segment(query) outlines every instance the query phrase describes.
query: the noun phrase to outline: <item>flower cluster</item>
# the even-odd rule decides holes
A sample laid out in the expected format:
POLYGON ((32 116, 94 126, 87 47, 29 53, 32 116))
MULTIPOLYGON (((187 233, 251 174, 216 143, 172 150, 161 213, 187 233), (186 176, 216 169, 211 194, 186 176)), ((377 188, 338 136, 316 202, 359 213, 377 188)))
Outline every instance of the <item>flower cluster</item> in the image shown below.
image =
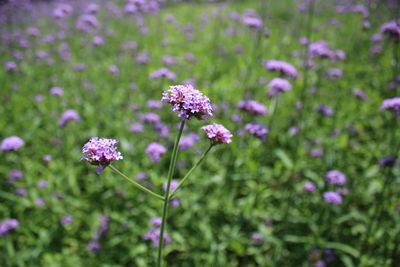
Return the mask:
POLYGON ((382 33, 387 35, 391 38, 396 41, 400 41, 400 20, 396 21, 397 20, 394 20, 383 24, 380 29, 382 33))
POLYGON ((199 91, 190 85, 177 85, 175 86, 170 86, 169 90, 165 91, 163 94, 162 101, 172 105, 172 110, 178 113, 180 118, 186 119, 190 119, 191 117, 195 117, 200 120, 204 119, 204 116, 212 116, 212 107, 209 98, 205 96, 199 91))
POLYGON ((3 151, 15 151, 17 150, 25 144, 23 140, 20 137, 16 136, 12 136, 5 138, 2 142, 0 146, 0 150, 3 151))
POLYGON ((380 108, 383 109, 387 109, 400 110, 400 97, 397 97, 393 98, 387 99, 383 101, 380 108))
POLYGON ((159 143, 153 142, 148 145, 146 149, 146 152, 153 162, 158 162, 160 161, 160 157, 161 155, 166 153, 167 151, 165 147, 159 143))
POLYGON ((342 203, 342 198, 340 194, 336 192, 332 191, 327 192, 323 193, 323 195, 325 202, 332 204, 338 205, 342 203))
MULTIPOLYGON (((150 219, 150 221, 153 227, 149 228, 147 232, 143 237, 144 241, 145 240, 151 241, 154 246, 157 247, 158 247, 159 243, 160 233, 160 227, 162 223, 162 218, 158 217, 155 217, 150 219)), ((171 243, 171 239, 168 233, 166 232, 164 232, 163 240, 164 238, 164 244, 168 245, 169 244, 171 243)))
POLYGON ((18 228, 19 224, 18 220, 12 218, 8 218, 4 220, 0 223, 0 236, 2 236, 6 235, 11 232, 17 228, 18 228))
POLYGON ((124 159, 120 152, 117 151, 116 145, 119 141, 112 139, 108 139, 104 138, 92 137, 83 147, 82 151, 83 155, 81 159, 88 162, 93 165, 99 165, 104 167, 108 165, 113 161, 124 159))
POLYGON ((290 91, 292 88, 291 84, 285 79, 279 78, 273 78, 268 84, 268 88, 269 86, 270 90, 268 93, 272 95, 278 95, 284 92, 290 91))
POLYGON ((270 60, 268 61, 263 61, 262 63, 265 68, 269 71, 276 71, 291 78, 296 78, 298 75, 296 68, 292 65, 286 62, 277 60, 270 60))
POLYGON ((265 139, 267 134, 268 134, 269 130, 267 127, 261 124, 257 123, 249 123, 245 125, 245 130, 252 135, 253 135, 263 140, 265 139))
POLYGON ((346 180, 346 176, 341 172, 337 170, 331 170, 326 173, 325 178, 328 182, 329 184, 334 185, 341 185, 345 184, 346 180))
POLYGON ((61 116, 60 120, 59 121, 59 126, 62 127, 66 126, 68 122, 73 121, 79 122, 81 119, 78 113, 74 110, 70 109, 71 110, 66 110, 61 116))
POLYGON ((238 103, 237 107, 239 110, 243 110, 247 112, 252 115, 259 115, 261 116, 266 114, 267 112, 267 108, 261 103, 254 100, 243 100, 238 103))
POLYGON ((233 135, 232 135, 230 131, 226 129, 223 125, 214 123, 210 125, 204 126, 201 129, 204 131, 207 136, 214 144, 218 144, 231 143, 231 139, 233 135))
POLYGON ((176 74, 169 70, 170 69, 165 68, 161 68, 151 73, 149 77, 150 79, 154 79, 165 78, 169 80, 174 81, 176 80, 176 74))

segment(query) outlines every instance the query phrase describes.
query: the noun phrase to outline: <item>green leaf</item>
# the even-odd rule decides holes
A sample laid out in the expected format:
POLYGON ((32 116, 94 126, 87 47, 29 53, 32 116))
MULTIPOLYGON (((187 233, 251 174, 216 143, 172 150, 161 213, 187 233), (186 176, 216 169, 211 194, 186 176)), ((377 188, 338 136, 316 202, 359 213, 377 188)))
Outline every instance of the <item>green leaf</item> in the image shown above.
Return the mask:
POLYGON ((357 258, 359 255, 359 251, 354 248, 345 244, 333 242, 327 242, 326 244, 325 242, 325 247, 328 248, 339 250, 352 256, 355 258, 357 258))
POLYGON ((284 151, 280 149, 279 149, 275 151, 276 156, 282 161, 286 168, 291 169, 293 167, 293 163, 292 161, 284 151))

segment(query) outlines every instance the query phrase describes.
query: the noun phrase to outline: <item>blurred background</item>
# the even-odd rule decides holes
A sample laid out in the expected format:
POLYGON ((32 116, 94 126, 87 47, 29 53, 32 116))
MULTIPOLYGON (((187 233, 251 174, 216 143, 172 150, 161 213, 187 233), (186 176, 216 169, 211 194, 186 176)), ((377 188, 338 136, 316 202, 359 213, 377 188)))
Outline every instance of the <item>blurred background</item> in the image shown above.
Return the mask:
POLYGON ((82 147, 92 136, 119 139, 118 149, 125 158, 113 164, 132 179, 160 194, 166 179, 174 139, 178 131, 179 119, 169 106, 161 102, 162 93, 172 85, 183 84, 193 86, 209 97, 214 108, 214 116, 205 121, 189 120, 184 131, 174 180, 179 181, 208 147, 209 142, 200 128, 210 123, 222 124, 233 133, 232 143, 215 147, 170 204, 165 251, 168 266, 399 266, 400 220, 399 118, 400 102, 400 36, 399 3, 394 0, 280 0, 207 1, 133 0, 54 1, 0 0, 0 236, 1 266, 154 266, 157 252, 158 219, 161 215, 162 203, 132 186, 108 168, 101 174, 96 174, 96 168, 80 160, 82 147), (154 159, 147 147, 155 142, 165 148, 165 153, 159 152, 160 160, 154 159))

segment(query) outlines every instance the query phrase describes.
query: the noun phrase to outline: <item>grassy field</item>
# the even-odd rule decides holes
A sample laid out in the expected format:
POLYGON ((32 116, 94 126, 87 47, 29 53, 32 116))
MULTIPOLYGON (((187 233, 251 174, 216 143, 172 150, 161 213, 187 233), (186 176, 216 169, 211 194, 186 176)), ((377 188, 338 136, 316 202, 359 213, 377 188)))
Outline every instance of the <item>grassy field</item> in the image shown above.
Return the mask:
POLYGON ((388 1, 318 1, 272 1, 164 2, 155 13, 144 9, 127 14, 126 1, 96 1, 97 9, 85 1, 71 1, 62 18, 56 18, 63 4, 18 2, 0 5, 1 26, 0 70, 0 141, 12 135, 21 137, 25 144, 15 151, 0 151, 0 223, 7 218, 17 219, 20 226, 0 236, 0 266, 155 266, 158 247, 144 237, 152 225, 150 219, 161 216, 162 203, 133 187, 110 169, 98 175, 94 167, 80 160, 82 146, 93 136, 117 139, 124 159, 112 164, 127 175, 160 195, 167 176, 173 144, 180 120, 167 104, 157 107, 163 92, 171 85, 189 83, 209 97, 214 107, 214 116, 207 121, 188 119, 183 137, 196 132, 200 136, 194 146, 180 151, 174 178, 178 181, 197 161, 210 143, 199 128, 210 123, 222 124, 233 133, 232 143, 215 146, 177 195, 169 210, 166 229, 172 241, 164 249, 166 266, 398 266, 400 251, 400 169, 398 163, 379 163, 382 158, 399 155, 399 110, 381 110, 382 100, 400 96, 399 42, 381 31, 381 26, 399 16, 399 7, 388 1), (297 70, 297 79, 266 70, 262 63, 269 60, 280 60, 292 64, 297 70), (268 97, 268 83, 278 76, 290 81, 293 90, 268 97), (268 109, 265 115, 255 115, 238 109, 238 103, 246 99, 258 101, 268 109), (151 142, 158 142, 168 149, 159 162, 154 162, 145 152, 151 142), (326 41, 326 49, 337 56, 313 56, 312 45, 301 44, 305 37, 311 42, 326 41), (265 125, 270 129, 264 140, 249 134, 245 126, 252 121, 265 125), (332 184, 325 175, 332 170, 338 170, 346 176, 345 184, 332 184), (249 27, 242 22, 245 17, 257 18, 264 23, 260 30, 249 27), (336 192, 342 199, 341 204, 328 203, 324 197, 325 192, 336 192), (152 73, 166 67, 176 78, 152 78, 152 73), (61 116, 68 110, 75 110, 80 117, 63 123, 61 116), (11 174, 12 169, 22 171, 22 177, 11 174), (313 190, 303 188, 311 182, 316 186, 313 190))

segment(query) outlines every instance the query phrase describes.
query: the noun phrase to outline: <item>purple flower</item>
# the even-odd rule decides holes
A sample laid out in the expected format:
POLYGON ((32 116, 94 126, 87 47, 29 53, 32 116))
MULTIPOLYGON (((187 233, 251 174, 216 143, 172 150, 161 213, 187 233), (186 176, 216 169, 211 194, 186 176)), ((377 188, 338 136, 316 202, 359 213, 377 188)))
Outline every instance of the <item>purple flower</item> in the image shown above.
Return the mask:
POLYGON ((148 100, 146 104, 149 109, 161 109, 163 107, 162 102, 161 102, 157 100, 148 100))
POLYGON ((83 154, 81 159, 86 161, 93 165, 99 165, 102 167, 109 165, 112 161, 124 159, 120 152, 118 152, 116 146, 118 142, 117 140, 104 138, 92 137, 89 142, 84 145, 82 151, 83 154))
POLYGON ((162 218, 160 217, 154 217, 150 219, 151 224, 155 227, 160 227, 162 223, 162 218))
POLYGON ((79 122, 81 119, 77 111, 70 109, 71 110, 67 110, 61 115, 58 126, 62 127, 66 126, 66 124, 70 121, 74 121, 79 122))
POLYGON ((330 69, 329 69, 327 74, 328 78, 334 79, 335 78, 341 78, 343 77, 343 73, 342 70, 336 68, 332 68, 330 69))
POLYGON ((400 97, 397 97, 393 98, 387 99, 383 101, 380 108, 383 109, 391 109, 396 110, 394 111, 400 110, 400 97))
POLYGON ((173 199, 170 201, 170 205, 175 208, 180 206, 180 202, 179 199, 173 199))
POLYGON ((104 45, 104 39, 100 36, 94 36, 92 40, 92 44, 95 46, 100 46, 104 45))
POLYGON ((314 267, 326 267, 326 265, 324 261, 322 260, 317 260, 319 261, 315 262, 314 267))
POLYGON ((161 120, 159 115, 155 113, 151 112, 143 114, 141 114, 138 115, 138 117, 142 122, 151 124, 155 124, 160 123, 161 120))
POLYGON ((27 194, 27 190, 24 188, 19 188, 15 190, 15 194, 21 196, 26 196, 27 194))
POLYGON ((202 121, 204 116, 212 116, 212 107, 209 98, 205 96, 199 91, 190 85, 177 85, 175 86, 170 86, 169 90, 163 92, 163 96, 161 101, 172 105, 172 110, 178 113, 180 118, 186 119, 190 119, 192 116, 202 121))
POLYGON ((45 204, 45 200, 42 198, 38 198, 35 200, 35 204, 38 206, 44 206, 45 204))
POLYGON ((41 94, 39 94, 35 96, 35 101, 38 102, 42 102, 44 98, 45 97, 41 94))
POLYGON ((175 81, 176 79, 176 74, 169 70, 170 69, 165 68, 161 68, 151 73, 149 77, 151 79, 167 78, 168 80, 175 81))
POLYGON ((245 16, 243 19, 243 21, 244 25, 250 28, 251 28, 259 30, 263 27, 263 22, 260 18, 252 16, 245 16))
POLYGON ((182 150, 186 150, 194 146, 196 142, 200 140, 200 136, 196 133, 190 133, 189 135, 185 136, 184 136, 180 139, 179 148, 182 150))
POLYGON ((64 92, 60 87, 54 87, 52 88, 51 88, 49 92, 52 95, 57 96, 61 96, 65 93, 64 92))
POLYGON ((230 131, 226 129, 223 125, 214 123, 214 124, 204 126, 200 129, 202 129, 213 144, 218 144, 231 143, 231 139, 233 135, 232 135, 230 131))
POLYGON ((142 181, 146 179, 147 179, 147 174, 145 172, 141 172, 137 174, 136 177, 137 180, 142 181))
POLYGON ((299 129, 297 126, 293 126, 289 128, 289 131, 290 135, 294 135, 298 134, 300 130, 299 129))
POLYGON ((346 181, 346 176, 341 172, 337 170, 331 170, 326 173, 325 178, 331 186, 332 185, 344 185, 346 181))
MULTIPOLYGON (((177 187, 179 183, 177 180, 171 180, 170 188, 170 192, 174 191, 177 187)), ((167 188, 167 184, 165 182, 162 186, 163 191, 166 192, 167 188)))
POLYGON ((336 205, 338 205, 342 203, 342 199, 341 195, 340 195, 336 192, 331 191, 329 192, 324 192, 323 195, 325 202, 336 205))
POLYGON ((324 152, 322 149, 313 149, 310 151, 310 155, 315 158, 319 158, 323 156, 324 152))
POLYGON ((353 91, 352 89, 352 94, 358 98, 362 100, 364 100, 368 98, 367 94, 363 91, 360 89, 354 89, 353 91))
POLYGON ((130 126, 129 131, 132 132, 142 132, 144 131, 144 127, 142 123, 134 123, 130 126))
POLYGON ((94 240, 98 240, 108 231, 109 227, 109 218, 107 216, 104 215, 98 216, 101 223, 94 238, 94 240))
POLYGON ((9 72, 13 72, 17 71, 18 68, 17 67, 16 63, 12 61, 8 61, 10 62, 6 62, 5 67, 6 71, 9 72))
POLYGON ((71 215, 67 215, 63 217, 60 219, 61 224, 63 225, 67 225, 71 224, 73 220, 73 216, 71 215))
POLYGON ((268 134, 269 130, 267 127, 261 124, 257 123, 249 123, 245 125, 245 130, 249 133, 263 140, 265 139, 267 134, 268 134))
POLYGON ((46 188, 48 186, 48 182, 44 180, 39 180, 37 184, 38 188, 46 188))
POLYGON ((271 60, 267 61, 263 61, 262 63, 265 68, 269 71, 272 72, 272 71, 276 71, 291 78, 296 78, 298 75, 297 71, 294 66, 288 63, 283 61, 274 60, 271 60))
POLYGON ((395 41, 400 41, 400 20, 394 20, 383 24, 381 27, 380 31, 384 34, 388 35, 389 37, 395 41))
POLYGON ((113 65, 108 68, 108 72, 112 74, 117 74, 119 71, 118 67, 114 65, 113 65))
POLYGON ((148 145, 146 149, 146 152, 153 162, 158 162, 160 161, 160 157, 161 155, 166 153, 167 151, 165 147, 159 143, 153 142, 148 145))
POLYGON ((42 158, 45 163, 48 164, 50 163, 52 159, 51 155, 44 155, 43 158, 42 158))
POLYGON ((315 191, 316 189, 316 184, 312 182, 308 182, 310 181, 306 182, 303 188, 304 191, 311 193, 315 191))
POLYGON ((319 105, 316 110, 322 115, 326 117, 331 117, 333 115, 333 111, 331 107, 324 105, 319 105))
POLYGON ((387 156, 383 158, 379 161, 380 166, 385 167, 390 167, 395 165, 396 161, 396 157, 395 157, 391 155, 387 156))
MULTIPOLYGON (((155 247, 156 245, 156 248, 159 244, 160 230, 160 228, 151 227, 143 237, 144 240, 148 240, 152 242, 155 247)), ((171 239, 168 233, 168 232, 165 231, 163 237, 164 244, 167 245, 171 243, 171 239)))
POLYGON ((292 88, 291 84, 286 80, 281 78, 274 78, 268 83, 268 87, 272 90, 268 93, 271 95, 278 95, 284 92, 290 91, 292 88))
POLYGON ((16 136, 11 136, 4 139, 3 140, 0 146, 0 150, 3 151, 15 151, 17 150, 25 144, 23 140, 20 137, 16 136))
POLYGON ((264 239, 262 235, 259 233, 253 233, 251 237, 252 241, 253 244, 257 246, 259 246, 263 244, 264 243, 264 239))
POLYGON ((4 220, 0 223, 0 236, 3 236, 8 234, 13 231, 20 226, 18 220, 12 218, 8 218, 4 220))
POLYGON ((267 108, 261 103, 254 100, 242 100, 244 101, 240 101, 237 106, 238 109, 241 110, 245 111, 252 115, 258 115, 262 116, 266 114, 267 112, 267 108))
POLYGON ((89 242, 88 246, 88 250, 92 253, 97 253, 99 252, 101 247, 99 242, 93 240, 89 242))
POLYGON ((10 184, 14 184, 17 180, 21 180, 23 177, 23 173, 19 170, 17 170, 13 169, 15 170, 10 170, 8 176, 8 181, 6 181, 10 184))

